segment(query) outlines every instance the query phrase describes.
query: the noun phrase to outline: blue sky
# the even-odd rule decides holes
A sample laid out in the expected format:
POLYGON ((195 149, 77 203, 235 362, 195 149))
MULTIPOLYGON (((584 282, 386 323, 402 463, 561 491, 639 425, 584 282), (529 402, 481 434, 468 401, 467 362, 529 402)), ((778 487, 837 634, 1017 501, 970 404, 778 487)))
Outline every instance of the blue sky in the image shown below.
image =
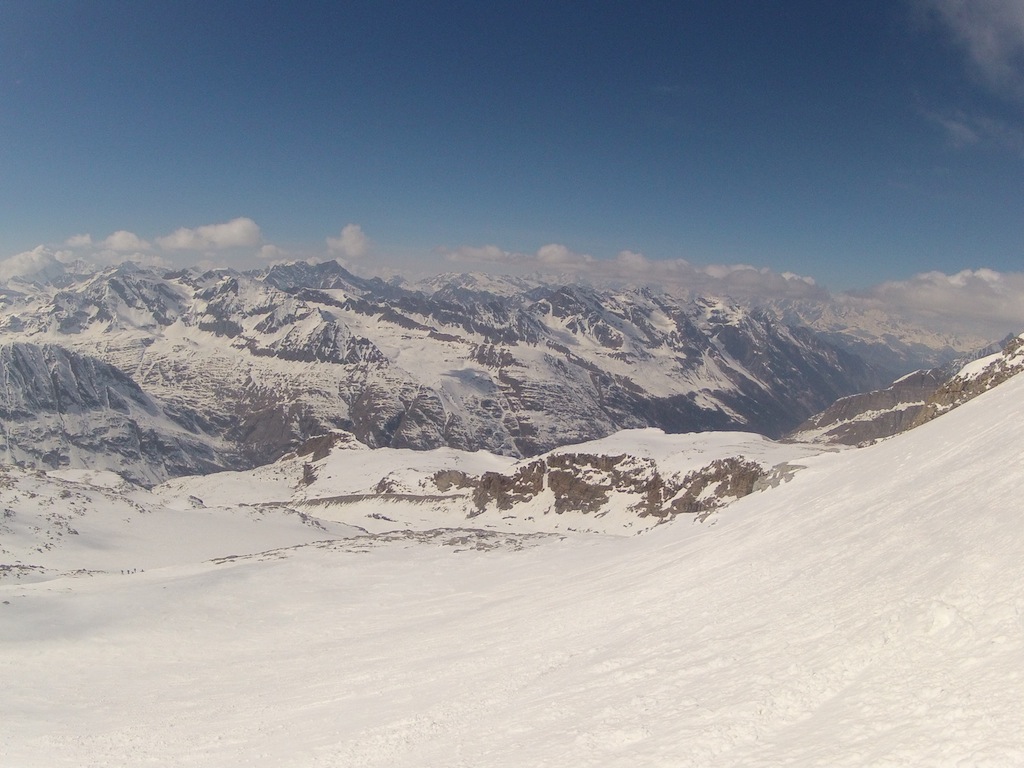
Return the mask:
POLYGON ((737 0, 654 2, 189 2, 0 0, 0 260, 44 250, 175 264, 220 262, 254 266, 272 259, 338 257, 372 268, 444 269, 580 263, 746 265, 810 277, 834 290, 860 289, 933 271, 948 275, 985 267, 1000 274, 1021 272, 1024 238, 1024 3, 1017 0, 737 0))

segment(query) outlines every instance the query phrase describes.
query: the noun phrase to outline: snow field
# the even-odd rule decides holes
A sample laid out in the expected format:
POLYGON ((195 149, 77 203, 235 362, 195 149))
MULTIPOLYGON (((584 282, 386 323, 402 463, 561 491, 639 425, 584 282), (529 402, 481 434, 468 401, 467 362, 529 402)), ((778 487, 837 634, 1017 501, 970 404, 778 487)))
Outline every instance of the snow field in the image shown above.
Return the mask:
POLYGON ((1014 766, 1024 764, 1024 500, 1024 433, 1013 427, 1024 407, 1024 377, 1016 377, 934 422, 869 448, 808 457, 790 482, 740 500, 701 526, 670 524, 641 537, 574 536, 543 541, 517 551, 480 551, 405 540, 358 551, 343 539, 218 562, 182 564, 130 576, 111 574, 0 586, 0 763, 17 766, 162 764, 184 766, 642 766, 766 768, 770 766, 1014 766))

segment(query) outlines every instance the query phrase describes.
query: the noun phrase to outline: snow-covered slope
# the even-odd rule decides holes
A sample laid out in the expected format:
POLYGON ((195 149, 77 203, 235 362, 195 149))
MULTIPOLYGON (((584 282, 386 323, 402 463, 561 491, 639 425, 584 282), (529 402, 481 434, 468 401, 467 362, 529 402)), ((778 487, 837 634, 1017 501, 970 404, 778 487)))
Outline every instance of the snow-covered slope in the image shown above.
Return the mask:
POLYGON ((167 501, 131 484, 114 472, 99 470, 58 470, 47 473, 10 468, 0 469, 0 583, 38 581, 69 574, 107 574, 194 563, 209 558, 235 556, 272 548, 362 534, 361 529, 314 518, 288 505, 270 503, 256 504, 240 501, 214 509, 206 508, 198 498, 180 497, 167 501))
POLYGON ((482 533, 389 534, 372 546, 345 539, 126 575, 110 573, 0 586, 0 759, 15 766, 113 765, 422 766, 884 766, 1015 766, 1024 764, 1024 501, 1019 486, 1024 470, 1024 376, 1015 377, 913 431, 866 448, 805 457, 790 481, 742 498, 701 525, 670 523, 640 537, 574 535, 528 540, 482 533))

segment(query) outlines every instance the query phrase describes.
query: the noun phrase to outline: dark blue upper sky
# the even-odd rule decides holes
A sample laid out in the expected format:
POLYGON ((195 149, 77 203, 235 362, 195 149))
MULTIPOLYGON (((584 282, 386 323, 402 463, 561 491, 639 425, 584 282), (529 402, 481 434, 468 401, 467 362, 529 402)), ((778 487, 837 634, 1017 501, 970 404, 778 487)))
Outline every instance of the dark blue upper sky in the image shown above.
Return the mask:
POLYGON ((168 262, 214 258, 217 245, 242 243, 220 256, 287 255, 329 254, 326 242, 352 223, 362 246, 335 250, 395 266, 488 245, 507 253, 533 254, 549 243, 606 260, 626 249, 654 260, 683 258, 695 264, 746 264, 809 275, 834 288, 865 286, 930 270, 992 269, 1019 272, 1024 234, 1024 3, 978 0, 968 10, 959 0, 736 0, 656 2, 187 2, 0 0, 0 260, 42 244, 56 249, 73 236, 97 251, 112 232, 137 235, 139 251, 168 262), (235 241, 193 238, 191 249, 157 244, 182 227, 190 233, 242 216, 259 232, 235 241))

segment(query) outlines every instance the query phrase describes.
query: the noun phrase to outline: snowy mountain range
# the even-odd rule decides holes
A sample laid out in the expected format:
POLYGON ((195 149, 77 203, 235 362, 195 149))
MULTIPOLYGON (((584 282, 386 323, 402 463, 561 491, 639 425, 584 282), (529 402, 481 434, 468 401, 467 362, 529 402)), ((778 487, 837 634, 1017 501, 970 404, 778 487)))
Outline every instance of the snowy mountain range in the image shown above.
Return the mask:
POLYGON ((63 273, 11 279, 0 297, 0 339, 13 385, 0 392, 0 416, 9 423, 0 454, 31 466, 115 469, 145 483, 213 468, 245 469, 270 462, 315 436, 341 429, 369 447, 482 450, 514 457, 538 455, 559 446, 600 438, 624 429, 655 427, 674 433, 736 428, 778 437, 840 397, 884 385, 886 376, 804 326, 786 324, 771 312, 712 297, 675 298, 646 289, 609 290, 467 275, 438 277, 417 287, 357 277, 335 262, 286 264, 247 274, 226 270, 161 272, 127 263, 92 274, 63 273))

